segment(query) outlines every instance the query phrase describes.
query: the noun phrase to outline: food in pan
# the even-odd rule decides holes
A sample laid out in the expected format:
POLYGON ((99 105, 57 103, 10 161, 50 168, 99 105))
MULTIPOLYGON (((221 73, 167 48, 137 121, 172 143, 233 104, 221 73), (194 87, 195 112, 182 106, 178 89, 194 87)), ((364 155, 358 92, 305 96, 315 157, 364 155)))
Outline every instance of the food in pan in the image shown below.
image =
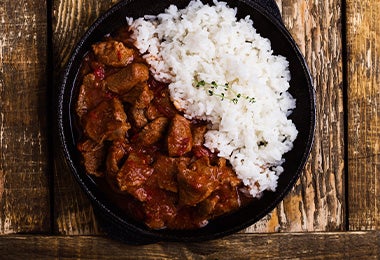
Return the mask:
POLYGON ((273 54, 269 40, 262 37, 257 33, 249 17, 240 20, 236 19, 236 10, 228 7, 224 2, 216 2, 211 6, 203 4, 199 1, 192 1, 184 10, 171 5, 163 14, 135 19, 127 18, 127 26, 107 36, 104 40, 94 44, 84 59, 80 76, 80 88, 76 105, 78 120, 83 133, 77 145, 87 172, 92 175, 111 199, 129 214, 154 229, 189 229, 203 227, 211 219, 234 211, 262 195, 263 191, 276 189, 277 181, 282 171, 283 154, 290 150, 297 135, 296 127, 288 117, 295 106, 295 100, 288 92, 290 75, 286 58, 273 54))

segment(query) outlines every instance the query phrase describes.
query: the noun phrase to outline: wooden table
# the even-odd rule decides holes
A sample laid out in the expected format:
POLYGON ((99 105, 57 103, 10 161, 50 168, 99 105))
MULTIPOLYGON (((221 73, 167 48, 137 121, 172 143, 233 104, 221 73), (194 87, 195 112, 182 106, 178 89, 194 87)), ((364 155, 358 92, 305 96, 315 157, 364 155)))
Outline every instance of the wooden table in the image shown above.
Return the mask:
POLYGON ((380 43, 380 0, 356 0, 277 0, 285 24, 299 45, 309 65, 315 83, 317 110, 317 121, 315 142, 305 170, 293 190, 278 207, 256 224, 237 234, 216 240, 202 243, 160 243, 137 247, 124 244, 105 237, 97 222, 89 201, 73 179, 56 148, 57 142, 53 130, 53 96, 57 87, 57 79, 75 44, 91 23, 118 0, 83 0, 79 1, 61 0, 50 1, 34 0, 0 1, 0 235, 0 258, 13 259, 89 258, 172 259, 286 258, 355 258, 368 259, 380 257, 380 43))

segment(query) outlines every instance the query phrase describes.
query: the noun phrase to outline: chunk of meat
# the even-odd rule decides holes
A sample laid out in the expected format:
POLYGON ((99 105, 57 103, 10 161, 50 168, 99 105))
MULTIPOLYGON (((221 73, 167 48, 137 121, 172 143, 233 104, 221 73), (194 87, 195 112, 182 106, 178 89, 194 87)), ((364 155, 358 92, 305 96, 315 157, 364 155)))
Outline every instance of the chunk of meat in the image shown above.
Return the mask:
POLYGON ((193 143, 192 151, 195 157, 200 158, 206 156, 211 157, 212 153, 208 148, 204 146, 204 142, 205 140, 204 136, 207 131, 207 125, 203 124, 197 124, 192 127, 193 143))
POLYGON ((154 185, 147 186, 146 191, 147 189, 148 197, 145 203, 144 209, 145 213, 145 222, 147 226, 153 229, 161 229, 166 227, 168 222, 170 222, 176 217, 177 211, 175 204, 175 200, 173 196, 169 195, 168 193, 161 189, 157 188, 157 184, 152 184, 154 185))
POLYGON ((176 158, 168 157, 161 155, 160 155, 155 162, 153 166, 154 168, 155 174, 159 177, 157 178, 158 186, 162 189, 164 189, 173 192, 177 192, 178 190, 177 185, 177 179, 176 179, 178 171, 177 161, 176 158))
POLYGON ((101 102, 99 105, 89 112, 84 116, 82 121, 85 134, 97 143, 101 143, 105 140, 109 140, 111 141, 116 139, 125 138, 126 132, 130 129, 130 125, 127 121, 127 117, 124 111, 123 106, 119 100, 113 97, 112 99, 101 102))
POLYGON ((167 139, 168 150, 169 156, 173 157, 178 156, 182 156, 191 151, 193 141, 190 124, 190 121, 178 114, 173 118, 169 127, 167 139))
POLYGON ((207 198, 198 205, 199 214, 204 216, 208 218, 213 218, 215 217, 236 209, 240 207, 241 202, 238 190, 239 186, 242 182, 241 181, 233 170, 231 166, 227 165, 226 159, 222 158, 218 158, 217 167, 218 174, 218 179, 220 184, 218 188, 207 198))
POLYGON ((83 161, 86 171, 90 174, 98 177, 102 177, 104 175, 103 166, 103 162, 106 155, 106 153, 105 148, 103 144, 99 144, 95 142, 90 139, 88 139, 83 142, 79 143, 78 143, 77 147, 80 152, 81 152, 83 157, 83 161))
POLYGON ((169 157, 160 154, 154 164, 155 174, 157 176, 157 180, 158 186, 162 189, 172 192, 177 193, 178 191, 177 175, 178 173, 178 164, 181 162, 186 165, 190 162, 190 158, 184 157, 177 158, 169 157))
POLYGON ((145 82, 141 83, 139 83, 135 86, 129 91, 121 97, 122 101, 124 101, 129 103, 134 107, 140 109, 146 108, 150 103, 154 96, 153 92, 150 90, 148 84, 145 82))
POLYGON ((81 86, 79 91, 78 98, 76 105, 76 110, 77 114, 80 118, 89 111, 95 107, 102 101, 105 99, 105 93, 101 86, 100 82, 96 80, 96 76, 92 73, 88 73, 90 74, 85 75, 81 86))
POLYGON ((196 145, 201 146, 203 145, 205 140, 204 135, 206 134, 207 130, 207 125, 203 124, 197 124, 199 125, 195 125, 192 127, 193 143, 194 147, 196 145))
POLYGON ((227 184, 222 185, 206 199, 199 203, 198 208, 199 214, 204 216, 208 218, 214 218, 228 212, 231 212, 239 208, 241 204, 239 195, 237 187, 233 187, 227 184))
POLYGON ((177 113, 177 111, 172 102, 170 98, 170 93, 168 88, 166 87, 161 87, 157 88, 153 88, 153 92, 155 93, 155 97, 153 101, 152 101, 159 112, 166 117, 171 118, 173 118, 177 113))
POLYGON ((179 193, 179 203, 182 205, 187 205, 194 206, 205 199, 218 187, 219 183, 217 178, 218 170, 216 166, 211 166, 210 162, 208 157, 202 157, 194 162, 188 167, 181 162, 178 167, 179 171, 177 177, 179 193))
POLYGON ((159 117, 162 117, 163 115, 157 108, 153 103, 150 103, 145 110, 145 115, 147 119, 151 121, 159 117))
POLYGON ((150 165, 151 159, 146 155, 140 152, 131 151, 127 159, 120 170, 117 174, 116 178, 120 191, 126 191, 140 201, 145 201, 147 198, 147 193, 143 185, 152 174, 154 170, 150 165))
POLYGON ((124 94, 131 90, 136 84, 146 81, 149 77, 149 71, 147 66, 141 63, 131 63, 126 67, 121 69, 115 73, 110 75, 104 79, 107 88, 111 91, 120 95, 124 94))
POLYGON ((227 165, 227 160, 224 158, 218 158, 218 163, 217 161, 218 167, 218 180, 219 178, 221 184, 227 184, 231 186, 232 187, 236 187, 242 183, 242 181, 238 178, 236 174, 233 170, 231 166, 227 165))
POLYGON ((108 41, 96 43, 97 44, 92 45, 92 48, 97 60, 109 66, 118 67, 122 67, 126 66, 133 61, 135 50, 125 47, 123 43, 116 41, 112 40, 108 40, 108 41))
POLYGON ((150 146, 162 139, 166 131, 169 121, 170 120, 165 117, 159 117, 146 125, 141 131, 138 135, 137 141, 144 146, 150 146))
POLYGON ((194 145, 192 149, 192 151, 194 155, 196 158, 200 158, 206 156, 211 158, 216 157, 216 154, 214 154, 206 147, 202 145, 203 146, 198 145, 194 145))
POLYGON ((126 139, 120 139, 113 141, 112 144, 108 150, 107 158, 106 159, 106 163, 107 175, 112 178, 115 178, 123 163, 128 155, 131 149, 130 145, 126 142, 126 139))
POLYGON ((140 128, 144 127, 148 122, 147 118, 145 116, 145 110, 140 108, 132 107, 129 111, 128 115, 130 116, 131 122, 135 127, 140 128))

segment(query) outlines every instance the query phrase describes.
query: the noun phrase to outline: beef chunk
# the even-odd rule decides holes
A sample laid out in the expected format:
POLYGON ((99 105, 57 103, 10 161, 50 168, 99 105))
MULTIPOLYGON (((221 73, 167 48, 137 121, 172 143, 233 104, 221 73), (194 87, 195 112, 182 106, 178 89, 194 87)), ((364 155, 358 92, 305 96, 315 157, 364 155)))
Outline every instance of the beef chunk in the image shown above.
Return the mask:
POLYGON ((126 66, 133 61, 134 53, 134 49, 126 48, 123 43, 112 40, 102 42, 92 45, 92 48, 97 60, 109 66, 118 67, 122 67, 126 66))
POLYGON ((144 206, 145 214, 145 221, 148 227, 155 229, 161 229, 166 227, 168 222, 171 222, 177 214, 177 210, 175 205, 175 201, 173 197, 163 190, 157 188, 157 184, 146 187, 148 197, 145 203, 145 208, 144 206))
POLYGON ((103 170, 101 169, 103 166, 103 162, 106 154, 105 152, 105 148, 103 144, 99 144, 89 139, 88 139, 83 142, 79 143, 77 146, 78 150, 82 153, 84 164, 86 171, 90 174, 99 177, 103 176, 104 174, 103 170))
POLYGON ((140 201, 145 201, 147 198, 147 193, 143 185, 152 174, 154 170, 149 164, 151 163, 151 158, 143 153, 135 151, 131 151, 127 159, 120 170, 117 174, 116 179, 119 187, 121 191, 126 191, 140 201))
POLYGON ((161 139, 162 139, 166 131, 168 123, 169 120, 165 117, 159 117, 148 124, 144 127, 138 135, 138 142, 144 146, 149 146, 157 142, 161 139))
POLYGON ((205 140, 204 135, 206 134, 207 130, 207 126, 202 124, 198 124, 200 125, 195 125, 192 129, 193 141, 193 145, 196 146, 196 145, 201 146, 203 145, 205 140))
POLYGON ((198 209, 200 214, 208 218, 213 218, 221 215, 225 213, 230 212, 239 208, 241 204, 237 187, 232 187, 227 184, 222 185, 214 192, 207 198, 203 201, 199 203, 198 209))
POLYGON ((236 174, 231 167, 227 165, 227 162, 225 158, 218 158, 218 179, 220 180, 221 184, 227 184, 231 186, 231 187, 235 187, 241 184, 241 180, 238 178, 236 174))
POLYGON ((198 204, 197 209, 198 212, 200 216, 202 216, 207 219, 212 217, 211 216, 213 215, 213 211, 214 211, 218 203, 220 202, 221 198, 220 196, 215 193, 214 193, 198 204))
POLYGON ((95 107, 102 101, 105 99, 105 93, 102 88, 100 83, 96 79, 95 74, 91 73, 84 76, 83 83, 80 88, 76 105, 76 111, 78 115, 80 118, 89 111, 95 107))
POLYGON ((133 125, 138 128, 141 128, 145 126, 148 122, 147 118, 145 116, 145 110, 140 108, 132 107, 129 111, 130 119, 132 120, 131 123, 133 122, 133 125))
POLYGON ((155 99, 151 102, 153 102, 157 110, 164 116, 169 118, 173 118, 177 113, 177 111, 172 102, 170 98, 170 93, 168 88, 166 87, 162 87, 156 88, 155 89, 153 85, 153 90, 155 94, 155 99))
POLYGON ((189 152, 192 148, 192 144, 193 140, 190 125, 190 121, 178 114, 174 116, 169 127, 167 140, 168 150, 169 156, 173 157, 176 156, 182 156, 189 152))
POLYGON ((153 120, 159 117, 162 117, 163 115, 157 108, 153 103, 150 103, 145 110, 145 115, 148 120, 153 120))
POLYGON ((95 108, 88 113, 83 117, 83 123, 84 131, 88 137, 101 144, 105 140, 113 140, 123 138, 125 137, 126 133, 130 129, 130 125, 127 121, 127 117, 124 111, 123 106, 119 100, 115 98, 101 102, 96 108, 95 108))
POLYGON ((227 165, 227 161, 223 158, 219 158, 218 161, 217 171, 218 179, 220 184, 216 190, 207 198, 198 205, 199 213, 204 216, 208 218, 213 218, 215 217, 236 209, 240 207, 241 203, 238 191, 238 188, 242 181, 237 177, 235 173, 230 166, 227 165))
POLYGON ((117 73, 112 74, 105 78, 105 84, 107 88, 111 91, 120 95, 124 94, 131 90, 136 84, 146 81, 149 77, 149 71, 147 66, 141 63, 131 63, 127 67, 120 69, 117 73))
POLYGON ((157 176, 157 180, 158 186, 162 189, 173 192, 177 193, 178 191, 177 175, 178 173, 178 164, 182 161, 186 166, 189 162, 191 158, 184 157, 178 158, 168 157, 160 154, 154 164, 155 174, 157 176))
POLYGON ((204 146, 204 142, 205 140, 204 136, 207 131, 207 126, 203 124, 199 124, 192 127, 193 140, 193 144, 192 151, 195 157, 200 158, 204 156, 212 157, 212 153, 208 148, 204 146))
POLYGON ((120 191, 116 178, 117 174, 125 161, 131 149, 131 147, 125 140, 127 139, 119 139, 114 141, 113 140, 112 144, 108 150, 108 152, 106 160, 106 172, 105 177, 107 182, 114 192, 120 193, 120 191))
POLYGON ((150 90, 148 84, 145 82, 141 83, 140 83, 135 86, 128 92, 124 95, 122 97, 122 101, 128 102, 129 103, 134 107, 140 109, 146 108, 149 104, 153 98, 154 96, 153 92, 150 90))
POLYGON ((202 157, 194 162, 188 167, 182 163, 178 164, 179 172, 177 176, 177 179, 179 187, 179 203, 182 205, 188 205, 193 206, 197 204, 205 199, 218 187, 219 183, 217 176, 218 170, 216 166, 211 166, 210 162, 208 157, 202 157))
POLYGON ((106 160, 106 164, 107 174, 113 177, 115 177, 117 173, 122 165, 120 165, 124 159, 128 156, 129 152, 131 149, 130 145, 124 141, 127 139, 120 139, 112 142, 112 144, 108 150, 108 152, 106 160))

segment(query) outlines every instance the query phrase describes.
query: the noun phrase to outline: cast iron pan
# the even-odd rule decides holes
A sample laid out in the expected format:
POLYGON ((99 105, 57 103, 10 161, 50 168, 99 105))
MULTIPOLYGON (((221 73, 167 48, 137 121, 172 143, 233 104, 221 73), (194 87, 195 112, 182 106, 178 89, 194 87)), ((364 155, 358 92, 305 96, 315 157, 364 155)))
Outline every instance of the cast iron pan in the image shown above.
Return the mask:
MULTIPOLYGON (((226 0, 230 7, 237 7, 239 19, 250 15, 256 29, 262 36, 270 39, 275 54, 281 54, 288 59, 292 79, 291 79, 289 92, 296 98, 296 108, 290 117, 295 124, 299 132, 298 136, 294 143, 294 148, 285 155, 284 171, 280 176, 276 192, 264 192, 262 198, 232 214, 220 217, 212 221, 203 228, 188 231, 166 230, 152 230, 128 217, 112 204, 98 188, 93 179, 85 173, 84 169, 80 162, 80 158, 76 149, 77 133, 74 122, 75 118, 75 112, 73 106, 79 88, 75 84, 82 58, 90 48, 92 44, 100 40, 106 34, 125 24, 125 16, 137 18, 147 14, 157 14, 163 12, 170 4, 174 4, 181 8, 186 7, 190 0, 125 0, 114 6, 99 18, 86 32, 75 48, 67 64, 60 83, 57 104, 58 130, 63 153, 72 172, 80 185, 91 200, 102 226, 109 236, 131 244, 144 244, 162 241, 201 241, 215 239, 236 232, 253 224, 271 211, 284 197, 291 189, 300 175, 308 157, 313 143, 315 122, 315 97, 311 77, 304 59, 292 37, 283 25, 277 5, 273 0, 226 0)), ((204 0, 212 5, 212 1, 205 0, 204 0)))

